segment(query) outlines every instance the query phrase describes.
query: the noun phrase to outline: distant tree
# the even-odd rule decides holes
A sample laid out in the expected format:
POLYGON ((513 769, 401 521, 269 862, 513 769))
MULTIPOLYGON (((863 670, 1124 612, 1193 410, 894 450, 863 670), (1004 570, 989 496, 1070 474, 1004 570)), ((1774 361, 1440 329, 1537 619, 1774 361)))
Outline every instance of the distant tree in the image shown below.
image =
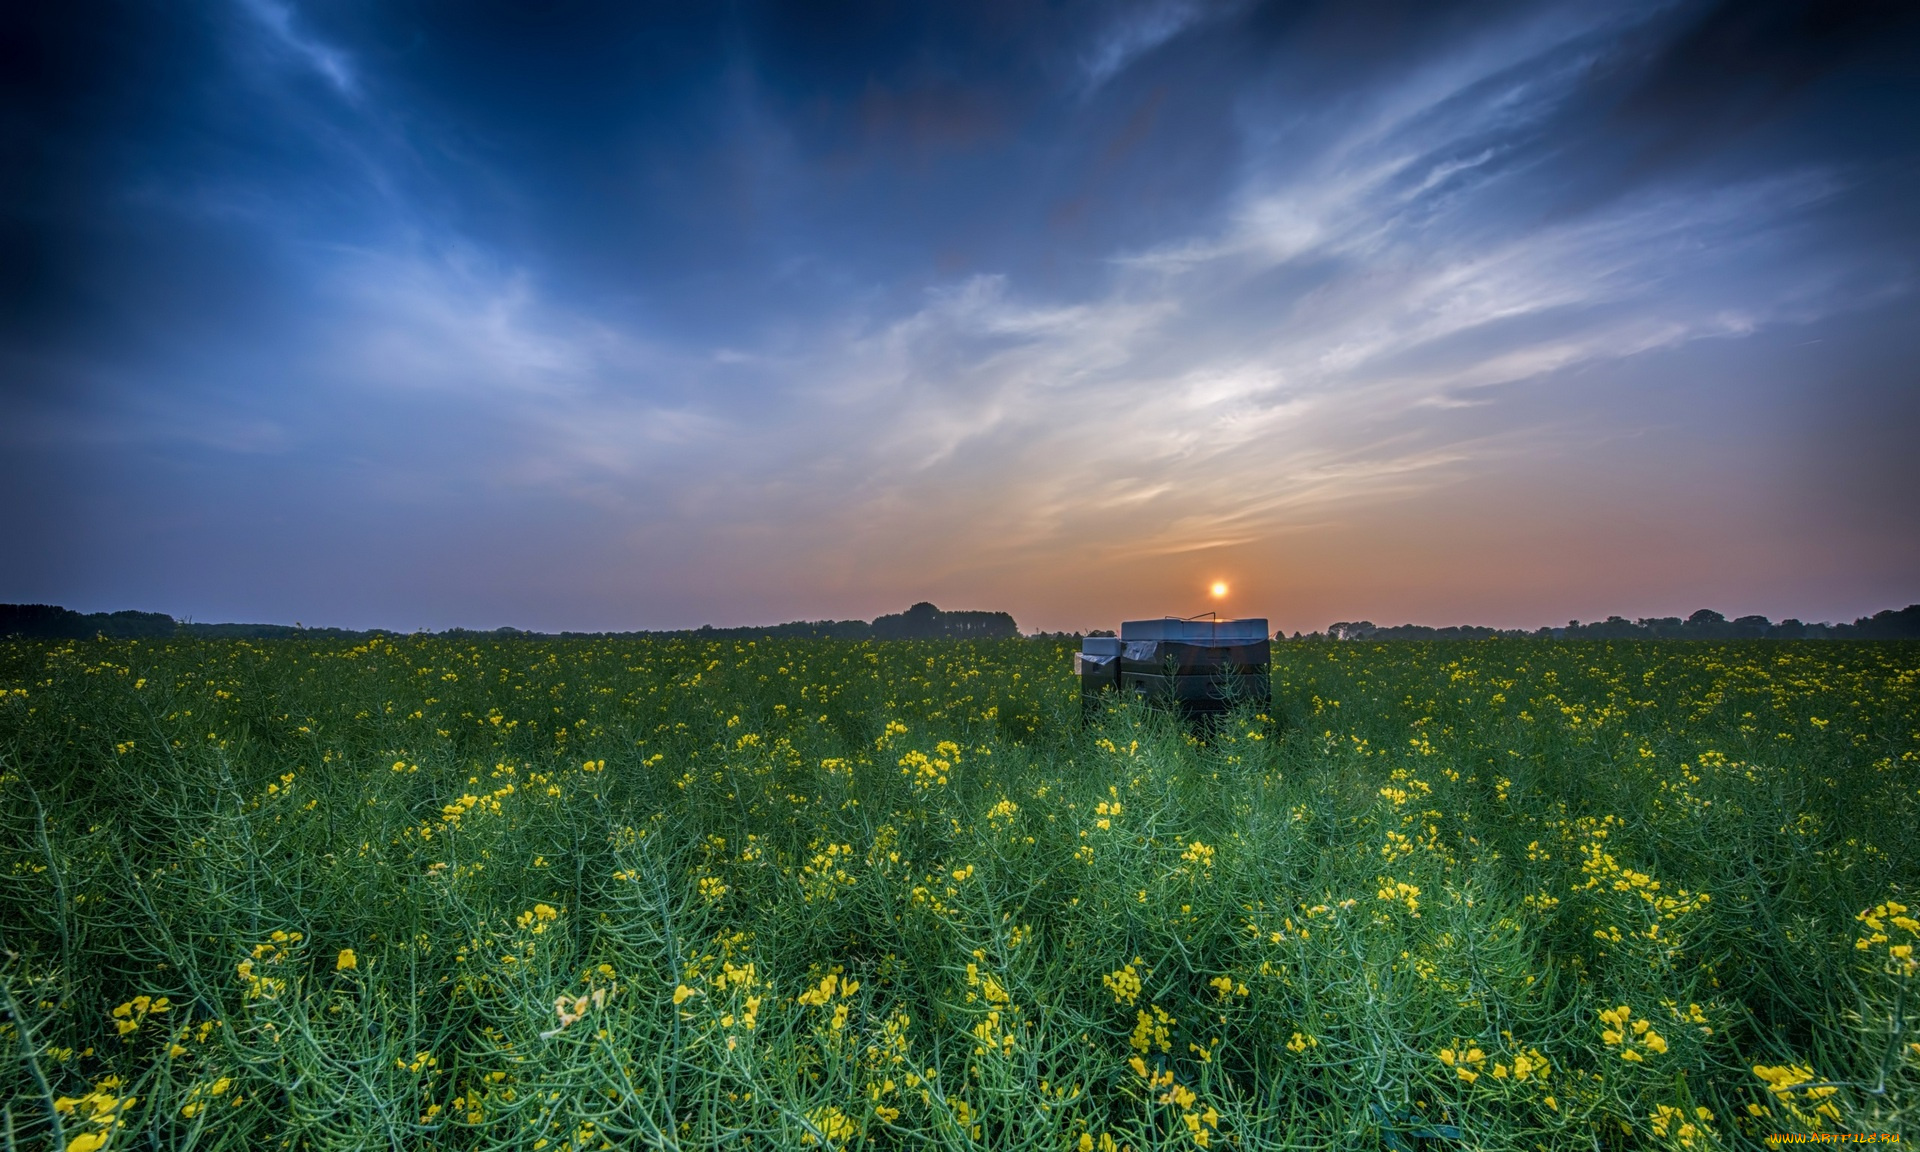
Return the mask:
POLYGON ((913 604, 906 612, 878 617, 871 624, 874 639, 936 639, 943 638, 990 639, 1019 637, 1020 633, 1014 618, 1006 612, 974 611, 943 612, 928 601, 913 604))
POLYGON ((40 604, 24 605, 0 605, 0 635, 8 634, 44 638, 87 639, 100 635, 116 638, 164 637, 174 635, 178 625, 166 614, 125 610, 112 613, 81 614, 62 607, 40 604))
POLYGON ((0 604, 0 634, 16 635, 40 638, 80 638, 83 626, 81 614, 59 606, 40 604, 0 604))
POLYGON ((1887 639, 1920 638, 1920 603, 1901 610, 1885 610, 1871 616, 1856 619, 1850 629, 1851 635, 1864 639, 1887 639))
MULTIPOLYGON (((1592 639, 1630 639, 1644 635, 1643 630, 1633 622, 1616 615, 1607 617, 1605 621, 1586 625, 1581 631, 1582 637, 1592 639)), ((1573 630, 1569 628, 1570 636, 1573 630)))
POLYGON ((689 632, 643 633, 637 635, 692 636, 707 639, 757 640, 762 639, 828 639, 861 640, 872 638, 871 625, 862 620, 835 621, 834 620, 791 622, 773 625, 720 628, 706 625, 689 632))

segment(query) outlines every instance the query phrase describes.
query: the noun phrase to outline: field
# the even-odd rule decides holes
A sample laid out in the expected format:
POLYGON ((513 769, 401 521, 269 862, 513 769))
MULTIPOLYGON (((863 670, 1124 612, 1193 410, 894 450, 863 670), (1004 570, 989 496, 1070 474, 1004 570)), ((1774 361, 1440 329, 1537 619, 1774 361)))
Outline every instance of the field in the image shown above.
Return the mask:
POLYGON ((1920 644, 1838 642, 1276 644, 1271 714, 1239 714, 1198 738, 1154 713, 1117 707, 1084 726, 1064 644, 477 640, 421 637, 369 642, 0 643, 0 1080, 6 1148, 485 1149, 944 1147, 1000 1150, 1757 1148, 1771 1133, 1920 1133, 1920 644))

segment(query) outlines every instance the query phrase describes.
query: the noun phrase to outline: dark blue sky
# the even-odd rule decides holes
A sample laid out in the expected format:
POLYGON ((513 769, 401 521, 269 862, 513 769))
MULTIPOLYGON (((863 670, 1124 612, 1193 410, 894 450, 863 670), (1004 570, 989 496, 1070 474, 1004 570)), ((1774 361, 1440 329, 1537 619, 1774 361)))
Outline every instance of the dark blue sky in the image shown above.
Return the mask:
POLYGON ((927 597, 946 607, 1010 609, 1028 627, 1091 627, 1128 615, 1195 610, 1213 578, 1233 584, 1227 607, 1305 629, 1338 618, 1520 624, 1698 608, 1834 619, 1920 599, 1920 360, 1920 33, 1911 3, 647 5, 209 1, 205 3, 14 5, 0 23, 0 473, 8 491, 0 598, 219 618, 387 626, 660 627, 879 614, 927 597))

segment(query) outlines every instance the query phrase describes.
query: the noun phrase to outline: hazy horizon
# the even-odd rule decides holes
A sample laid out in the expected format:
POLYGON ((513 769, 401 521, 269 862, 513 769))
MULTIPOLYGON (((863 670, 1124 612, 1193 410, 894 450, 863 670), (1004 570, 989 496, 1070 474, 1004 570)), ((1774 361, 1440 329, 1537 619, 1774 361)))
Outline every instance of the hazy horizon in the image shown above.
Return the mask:
POLYGON ((0 179, 0 458, 6 491, 0 601, 309 626, 607 631, 870 618, 916 603, 1010 612, 1028 632, 1217 609, 1305 632, 1342 620, 1513 628, 1695 611, 1837 622, 1920 601, 1920 527, 1912 444, 1919 442, 1920 40, 1911 6, 1889 3, 1141 3, 1034 5, 465 6, 225 0, 23 8, 0 19, 0 129, 16 161, 0 179))
MULTIPOLYGON (((789 620, 720 624, 711 623, 652 629, 573 628, 545 630, 521 628, 513 625, 455 624, 438 629, 399 627, 381 624, 355 626, 326 621, 248 620, 216 620, 176 617, 176 622, 191 625, 228 625, 282 627, 302 627, 310 630, 379 631, 407 634, 465 631, 478 633, 495 632, 504 627, 535 635, 556 634, 562 632, 615 634, 635 632, 686 632, 708 627, 718 630, 736 628, 771 628, 793 624, 843 623, 849 621, 872 623, 871 617, 837 618, 814 616, 789 620)), ((1497 627, 1506 631, 1567 627, 1571 625, 1604 623, 1620 614, 1611 613, 1595 617, 1527 625, 1488 625, 1480 621, 1456 620, 1447 622, 1375 620, 1328 621, 1316 626, 1289 627, 1269 620, 1269 631, 1279 634, 1324 633, 1333 625, 1364 622, 1384 629, 1407 625, 1436 628, 1459 627, 1497 627)), ((1118 619, 1062 628, 1040 629, 1018 623, 1022 634, 1088 633, 1097 630, 1111 630, 1121 623, 1118 619)), ((1863 613, 1860 617, 1832 620, 1792 617, 1769 618, 1769 622, 1776 625, 1793 620, 1812 626, 1845 625, 1875 613, 1863 613)), ((1693 612, 1674 612, 1652 617, 1622 617, 1632 624, 1645 620, 1674 619, 1685 621, 1693 612)), ((96 612, 149 611, 135 608, 75 610, 87 615, 96 612)), ((936 605, 942 612, 1000 611, 988 608, 957 609, 936 605)), ((1740 617, 1722 613, 1723 621, 1734 621, 1740 617)), ((1230 618, 1229 614, 1221 613, 1222 620, 1230 618)), ((1245 614, 1258 619, 1258 613, 1245 614)))

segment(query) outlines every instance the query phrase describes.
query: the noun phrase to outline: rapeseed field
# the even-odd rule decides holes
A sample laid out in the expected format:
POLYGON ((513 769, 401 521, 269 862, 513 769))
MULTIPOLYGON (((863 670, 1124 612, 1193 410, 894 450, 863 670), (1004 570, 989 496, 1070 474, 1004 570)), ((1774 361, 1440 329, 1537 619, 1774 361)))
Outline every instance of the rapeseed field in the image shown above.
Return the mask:
POLYGON ((1920 1134, 1920 645, 1845 642, 1276 644, 1273 706, 1194 733, 1155 712, 1117 705, 1083 724, 1066 646, 1039 642, 536 641, 416 637, 364 642, 10 643, 0 647, 0 1138, 8 1149, 1026 1149, 1716 1149, 1816 1134, 1920 1134))

